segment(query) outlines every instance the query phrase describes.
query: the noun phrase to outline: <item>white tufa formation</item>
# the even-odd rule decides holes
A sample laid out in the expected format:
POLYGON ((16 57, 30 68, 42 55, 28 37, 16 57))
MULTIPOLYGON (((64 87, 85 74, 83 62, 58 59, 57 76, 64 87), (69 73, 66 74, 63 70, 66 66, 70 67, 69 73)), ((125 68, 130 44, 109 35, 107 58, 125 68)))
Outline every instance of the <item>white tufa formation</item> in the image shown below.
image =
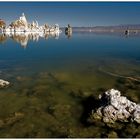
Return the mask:
POLYGON ((0 79, 0 88, 2 88, 7 86, 11 83, 10 82, 0 79))
POLYGON ((10 34, 19 33, 23 33, 27 32, 32 33, 44 33, 44 34, 49 32, 50 33, 61 33, 61 29, 60 31, 59 26, 60 25, 56 24, 52 26, 48 26, 42 25, 44 26, 39 26, 38 22, 36 21, 31 22, 33 23, 28 23, 28 22, 25 15, 24 16, 24 12, 21 17, 18 17, 20 18, 14 21, 7 27, 2 29, 2 33, 7 33, 5 34, 10 33, 10 34))
POLYGON ((115 121, 128 122, 130 119, 132 122, 134 121, 140 124, 140 105, 133 102, 127 99, 126 97, 122 96, 121 95, 120 91, 113 89, 106 91, 103 95, 99 95, 99 99, 101 100, 102 105, 101 107, 97 109, 97 111, 92 114, 94 118, 102 119, 105 123, 114 123, 115 121))

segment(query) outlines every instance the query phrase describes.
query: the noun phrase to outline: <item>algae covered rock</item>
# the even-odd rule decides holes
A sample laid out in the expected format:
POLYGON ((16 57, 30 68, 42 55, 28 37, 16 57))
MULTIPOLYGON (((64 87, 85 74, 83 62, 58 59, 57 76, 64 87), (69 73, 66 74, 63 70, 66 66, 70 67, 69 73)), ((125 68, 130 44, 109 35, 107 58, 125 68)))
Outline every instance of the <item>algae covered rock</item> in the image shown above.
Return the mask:
POLYGON ((135 138, 140 138, 140 134, 139 134, 135 136, 137 137, 135 138))
POLYGON ((1 129, 4 125, 4 121, 2 120, 0 120, 0 127, 1 129))
POLYGON ((123 122, 127 122, 131 121, 140 124, 140 105, 137 104, 127 99, 126 97, 122 96, 121 95, 120 91, 113 89, 107 91, 101 95, 99 95, 99 98, 101 102, 101 107, 99 107, 96 111, 92 110, 91 118, 96 119, 102 118, 100 119, 102 119, 104 123, 115 123, 117 121, 123 122))
POLYGON ((6 126, 7 125, 11 125, 20 120, 23 119, 24 115, 24 113, 18 112, 14 112, 16 113, 12 114, 4 120, 6 126))
POLYGON ((17 122, 24 118, 24 113, 20 112, 16 112, 9 115, 9 116, 3 119, 0 119, 0 129, 4 129, 2 128, 8 127, 13 125, 17 122))
POLYGON ((110 133, 109 131, 108 138, 118 138, 118 136, 116 132, 115 131, 111 131, 110 133))

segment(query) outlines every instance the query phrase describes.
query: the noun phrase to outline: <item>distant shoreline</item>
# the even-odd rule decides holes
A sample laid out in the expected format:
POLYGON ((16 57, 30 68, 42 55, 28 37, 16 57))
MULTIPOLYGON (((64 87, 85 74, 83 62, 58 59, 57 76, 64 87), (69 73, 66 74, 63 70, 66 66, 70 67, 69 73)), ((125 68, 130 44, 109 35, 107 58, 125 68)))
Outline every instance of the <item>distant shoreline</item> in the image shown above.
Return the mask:
MULTIPOLYGON (((140 33, 140 24, 136 25, 124 25, 110 26, 101 26, 87 27, 72 27, 73 31, 74 31, 77 32, 75 31, 88 32, 126 32, 124 31, 129 30, 129 32, 138 33, 140 33)), ((65 27, 61 27, 62 31, 65 27)))

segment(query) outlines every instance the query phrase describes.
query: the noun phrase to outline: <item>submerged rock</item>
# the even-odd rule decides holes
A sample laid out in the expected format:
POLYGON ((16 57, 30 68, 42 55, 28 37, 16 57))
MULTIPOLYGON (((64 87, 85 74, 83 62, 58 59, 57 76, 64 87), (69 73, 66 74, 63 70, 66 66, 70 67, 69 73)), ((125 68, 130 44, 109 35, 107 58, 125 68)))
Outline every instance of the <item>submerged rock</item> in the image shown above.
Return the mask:
POLYGON ((113 89, 107 91, 103 94, 98 96, 101 101, 101 107, 99 107, 96 111, 92 110, 91 117, 92 119, 96 119, 100 118, 106 123, 113 123, 117 121, 126 122, 130 121, 139 123, 140 125, 140 105, 133 102, 127 99, 126 97, 122 96, 121 95, 120 91, 113 89))
POLYGON ((4 123, 5 126, 10 125, 11 125, 22 119, 23 119, 24 115, 25 114, 20 112, 16 112, 12 114, 8 117, 4 119, 6 120, 4 120, 5 125, 4 123))
POLYGON ((136 134, 136 138, 140 138, 140 137, 139 133, 137 136, 136 134))
POLYGON ((10 114, 7 118, 3 119, 0 119, 0 128, 2 128, 12 125, 17 122, 21 120, 22 118, 23 120, 24 114, 25 113, 20 112, 16 112, 12 114, 10 114))
POLYGON ((10 82, 0 79, 0 88, 7 87, 10 83, 10 82))
POLYGON ((108 138, 118 138, 118 136, 116 132, 115 131, 111 131, 110 133, 109 131, 108 138))

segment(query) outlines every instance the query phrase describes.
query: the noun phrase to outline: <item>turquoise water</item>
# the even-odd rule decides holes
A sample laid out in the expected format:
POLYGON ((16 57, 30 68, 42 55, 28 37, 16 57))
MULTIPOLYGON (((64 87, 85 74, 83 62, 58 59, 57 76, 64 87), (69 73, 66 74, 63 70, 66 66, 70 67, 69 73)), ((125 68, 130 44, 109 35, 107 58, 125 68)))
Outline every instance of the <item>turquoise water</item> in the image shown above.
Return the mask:
MULTIPOLYGON (((34 41, 29 38, 26 46, 21 45, 20 43, 24 39, 19 37, 12 37, 0 36, 0 79, 8 80, 11 84, 9 88, 0 89, 0 137, 58 137, 86 137, 108 137, 108 134, 112 135, 112 130, 108 130, 108 127, 103 125, 86 125, 86 114, 84 113, 86 108, 85 101, 91 97, 98 98, 99 93, 111 88, 116 88, 122 91, 122 94, 126 95, 128 98, 138 103, 140 102, 140 96, 138 93, 140 88, 139 83, 136 87, 133 80, 127 79, 127 77, 131 77, 140 80, 140 37, 135 35, 135 37, 120 35, 99 35, 92 33, 80 33, 75 33, 68 39, 62 32, 58 38, 50 37, 47 39, 40 37, 38 41, 34 41), (15 113, 19 113, 19 115, 14 115, 15 113)), ((139 133, 132 134, 132 132, 121 132, 115 129, 114 130, 118 137, 136 137, 139 133)), ((131 124, 124 125, 123 129, 128 127, 129 128, 131 124)), ((135 128, 135 130, 139 130, 140 128, 135 128)))

